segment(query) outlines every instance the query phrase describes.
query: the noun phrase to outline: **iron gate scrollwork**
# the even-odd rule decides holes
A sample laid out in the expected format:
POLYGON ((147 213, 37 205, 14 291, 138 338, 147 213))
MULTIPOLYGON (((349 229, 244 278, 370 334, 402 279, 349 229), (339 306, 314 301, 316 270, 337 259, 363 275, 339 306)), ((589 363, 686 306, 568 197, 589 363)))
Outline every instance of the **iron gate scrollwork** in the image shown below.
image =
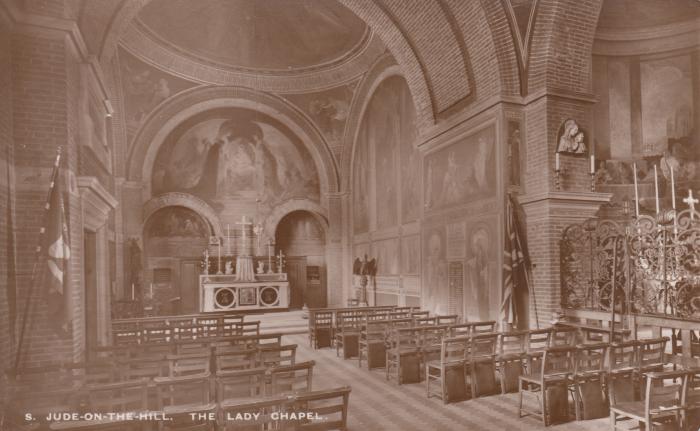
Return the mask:
POLYGON ((666 316, 700 321, 700 214, 692 210, 677 212, 672 210, 662 213, 657 217, 641 216, 624 225, 611 220, 589 220, 583 223, 569 226, 564 230, 561 242, 562 307, 566 308, 610 311, 612 285, 616 286, 615 295, 616 312, 666 316))

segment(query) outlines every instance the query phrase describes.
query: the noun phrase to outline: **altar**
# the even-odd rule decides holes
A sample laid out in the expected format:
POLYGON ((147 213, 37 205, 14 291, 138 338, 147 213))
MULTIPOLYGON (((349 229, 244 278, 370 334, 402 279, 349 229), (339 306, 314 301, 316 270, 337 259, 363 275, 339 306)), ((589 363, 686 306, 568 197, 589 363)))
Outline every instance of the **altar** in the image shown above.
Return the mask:
POLYGON ((200 275, 200 296, 201 312, 243 311, 248 310, 271 309, 285 309, 289 307, 289 284, 285 273, 273 273, 271 274, 257 274, 254 281, 238 281, 235 275, 200 275))

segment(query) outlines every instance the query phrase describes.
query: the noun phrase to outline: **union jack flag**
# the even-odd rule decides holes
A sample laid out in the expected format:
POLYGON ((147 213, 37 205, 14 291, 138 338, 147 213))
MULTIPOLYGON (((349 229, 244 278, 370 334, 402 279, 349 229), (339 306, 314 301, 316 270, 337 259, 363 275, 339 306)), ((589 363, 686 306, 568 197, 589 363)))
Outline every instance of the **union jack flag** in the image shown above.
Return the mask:
POLYGON ((512 201, 509 196, 506 203, 505 232, 505 238, 503 264, 503 285, 500 318, 502 322, 506 322, 512 324, 520 324, 525 323, 518 320, 523 318, 517 315, 516 299, 515 298, 516 293, 522 289, 528 290, 528 274, 526 264, 525 250, 520 238, 517 220, 512 201))

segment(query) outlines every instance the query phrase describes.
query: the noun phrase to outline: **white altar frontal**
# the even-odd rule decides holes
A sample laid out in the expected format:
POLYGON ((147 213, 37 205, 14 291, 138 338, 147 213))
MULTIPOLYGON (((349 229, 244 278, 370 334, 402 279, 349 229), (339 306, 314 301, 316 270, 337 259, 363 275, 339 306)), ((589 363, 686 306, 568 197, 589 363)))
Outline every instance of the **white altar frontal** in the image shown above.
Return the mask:
POLYGON ((256 274, 254 281, 239 281, 235 274, 227 275, 200 275, 200 296, 201 312, 241 311, 267 309, 285 309, 289 307, 289 284, 285 273, 271 273, 267 274, 256 274))

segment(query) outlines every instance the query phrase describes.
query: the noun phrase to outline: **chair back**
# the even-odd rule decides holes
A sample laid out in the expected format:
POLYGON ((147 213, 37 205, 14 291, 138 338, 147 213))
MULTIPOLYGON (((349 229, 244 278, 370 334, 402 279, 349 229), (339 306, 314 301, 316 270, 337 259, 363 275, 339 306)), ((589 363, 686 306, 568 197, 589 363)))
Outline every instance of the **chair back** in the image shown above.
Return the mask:
POLYGON ((645 416, 648 418, 675 410, 679 411, 684 408, 687 395, 689 373, 686 371, 679 370, 677 371, 651 372, 646 374, 647 379, 646 384, 644 408, 645 406, 645 416))
POLYGON ((349 398, 351 388, 347 386, 345 387, 297 394, 290 399, 287 410, 292 412, 299 411, 304 411, 310 413, 313 419, 301 421, 294 423, 289 427, 285 427, 285 429, 293 429, 303 431, 343 430, 347 429, 347 422, 349 398), (317 417, 321 419, 314 419, 317 417))
POLYGON ((576 346, 576 340, 578 332, 577 328, 568 326, 556 326, 552 328, 550 336, 548 340, 548 347, 572 346, 570 347, 576 346))
POLYGON ((538 329, 529 331, 527 337, 527 353, 530 354, 544 352, 547 348, 549 340, 550 333, 550 329, 538 329))
POLYGON ((167 358, 168 362, 168 375, 171 377, 175 377, 199 375, 206 375, 210 374, 211 356, 209 352, 202 354, 169 355, 167 358))
POLYGON ((202 375, 178 377, 160 377, 153 379, 156 387, 158 410, 162 411, 170 409, 176 409, 180 406, 192 406, 209 404, 211 400, 210 393, 210 376, 208 375, 202 375))
POLYGON ((430 312, 426 310, 424 311, 414 311, 410 313, 411 317, 415 319, 425 318, 430 317, 430 312))
POLYGON ((639 346, 639 342, 636 340, 630 340, 628 341, 618 342, 610 344, 609 353, 609 371, 611 372, 628 370, 632 370, 637 364, 639 346))
POLYGON ((217 430, 222 431, 265 430, 278 430, 282 429, 279 418, 288 400, 287 397, 278 397, 257 401, 246 400, 239 402, 228 402, 224 404, 220 404, 218 411, 217 424, 217 430), (239 417, 245 417, 250 418, 245 420, 238 420, 228 419, 239 417))
POLYGON ((658 338, 643 340, 639 340, 638 355, 638 365, 641 370, 650 369, 664 366, 665 359, 664 354, 666 345, 669 340, 669 337, 662 337, 658 338))
POLYGON ((436 317, 436 324, 441 325, 454 325, 459 323, 459 316, 457 315, 445 315, 441 316, 439 315, 434 317, 436 317))
POLYGON ((248 348, 250 349, 246 349, 217 353, 215 357, 216 363, 216 372, 224 371, 241 370, 253 368, 255 367, 257 360, 257 349, 248 348))
POLYGON ((447 337, 442 339, 440 357, 441 365, 446 366, 457 364, 463 364, 467 358, 469 358, 471 354, 471 340, 467 337, 447 337))
POLYGON ((141 380, 125 382, 94 385, 89 385, 85 387, 86 397, 89 404, 89 411, 93 412, 108 413, 112 412, 119 413, 148 410, 148 379, 141 379, 141 380))
POLYGON ((499 334, 498 355, 502 357, 507 356, 512 356, 523 355, 526 350, 527 331, 512 331, 510 332, 504 332, 499 334))
POLYGON ((437 323, 437 318, 435 317, 417 317, 419 318, 414 317, 414 324, 417 326, 423 326, 436 325, 437 323))
POLYGON ((449 337, 470 337, 472 328, 472 323, 460 323, 462 324, 449 325, 449 337))
POLYGON ((470 322, 471 328, 471 334, 491 333, 495 332, 496 322, 494 321, 481 321, 477 322, 470 322))
POLYGON ((269 370, 271 384, 270 389, 267 395, 272 396, 286 395, 301 392, 307 392, 312 390, 312 382, 314 361, 304 361, 291 366, 286 366, 274 368, 269 370))
POLYGON ((575 348, 566 346, 546 348, 543 355, 541 374, 542 377, 551 376, 568 375, 574 372, 575 366, 574 362, 575 348))
POLYGON ((247 400, 251 398, 260 397, 265 395, 267 369, 263 368, 251 368, 246 370, 226 371, 217 372, 216 379, 216 399, 218 403, 227 402, 233 400, 247 400))
POLYGON ((582 345, 577 347, 575 353, 575 363, 574 374, 578 376, 583 375, 601 374, 605 371, 607 352, 609 344, 605 343, 600 343, 598 344, 582 345))
POLYGON ((264 345, 258 346, 257 353, 257 358, 258 366, 268 368, 291 365, 295 364, 297 344, 291 344, 293 345, 275 346, 266 346, 264 345))
POLYGON ((495 333, 484 333, 482 334, 473 334, 470 339, 471 344, 470 357, 470 362, 473 363, 477 362, 490 361, 495 359, 497 349, 499 334, 495 333))

